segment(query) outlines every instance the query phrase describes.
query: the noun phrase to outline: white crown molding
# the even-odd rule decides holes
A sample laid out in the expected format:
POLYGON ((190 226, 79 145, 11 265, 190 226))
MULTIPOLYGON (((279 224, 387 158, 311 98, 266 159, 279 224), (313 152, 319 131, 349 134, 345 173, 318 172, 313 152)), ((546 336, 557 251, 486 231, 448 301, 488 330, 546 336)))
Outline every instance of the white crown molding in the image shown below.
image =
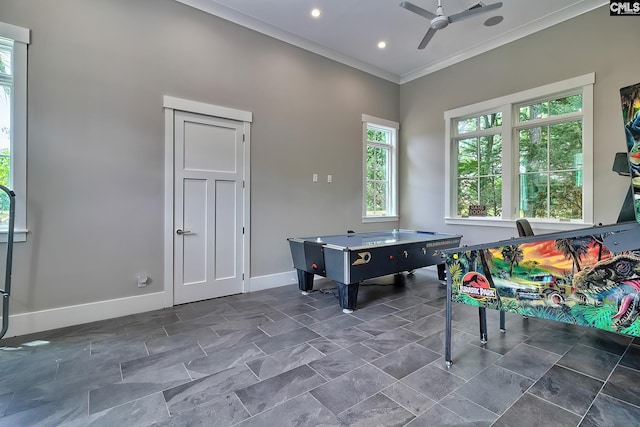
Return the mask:
POLYGON ((609 2, 598 0, 586 0, 580 1, 551 14, 539 18, 522 26, 493 39, 486 41, 455 54, 402 75, 397 75, 340 53, 326 47, 290 33, 281 29, 210 0, 175 0, 181 3, 274 38, 367 73, 398 84, 403 84, 463 61, 532 34, 603 6, 609 2))

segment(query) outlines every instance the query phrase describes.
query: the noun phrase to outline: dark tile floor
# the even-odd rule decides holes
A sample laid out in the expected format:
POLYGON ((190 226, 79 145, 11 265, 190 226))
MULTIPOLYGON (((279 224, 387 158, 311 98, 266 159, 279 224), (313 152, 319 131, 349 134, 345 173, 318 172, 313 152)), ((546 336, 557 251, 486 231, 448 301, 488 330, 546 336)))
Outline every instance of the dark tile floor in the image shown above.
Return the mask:
POLYGON ((412 275, 396 275, 365 282, 360 289, 358 308, 353 314, 342 314, 328 281, 319 284, 324 290, 304 297, 292 286, 206 301, 166 309, 0 341, 0 426, 406 426, 635 426, 640 416, 640 340, 544 320, 507 315, 507 334, 498 333, 496 312, 489 311, 489 343, 483 348, 478 338, 477 308, 454 305, 453 366, 447 370, 443 359, 445 287, 438 282, 435 271, 423 269, 412 275))

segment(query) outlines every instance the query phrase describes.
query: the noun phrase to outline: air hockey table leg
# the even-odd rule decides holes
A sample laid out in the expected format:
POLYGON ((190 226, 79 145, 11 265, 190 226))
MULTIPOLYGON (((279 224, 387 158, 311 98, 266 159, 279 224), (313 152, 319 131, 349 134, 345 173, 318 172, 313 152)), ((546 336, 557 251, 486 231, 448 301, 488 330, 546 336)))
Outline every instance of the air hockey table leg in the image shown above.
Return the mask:
POLYGON ((443 262, 442 264, 437 264, 437 266, 438 280, 443 281, 447 280, 446 279, 446 266, 443 262))
POLYGON ((308 295, 313 289, 314 277, 314 273, 310 273, 306 271, 298 269, 297 272, 298 279, 299 289, 303 295, 308 295))
POLYGON ((500 324, 499 326, 501 334, 506 332, 505 321, 505 313, 504 311, 500 311, 499 317, 500 316, 499 320, 500 324))
POLYGON ((353 312, 356 307, 357 296, 359 287, 359 283, 348 284, 338 283, 337 290, 338 288, 338 295, 340 307, 342 308, 344 313, 348 314, 353 312))

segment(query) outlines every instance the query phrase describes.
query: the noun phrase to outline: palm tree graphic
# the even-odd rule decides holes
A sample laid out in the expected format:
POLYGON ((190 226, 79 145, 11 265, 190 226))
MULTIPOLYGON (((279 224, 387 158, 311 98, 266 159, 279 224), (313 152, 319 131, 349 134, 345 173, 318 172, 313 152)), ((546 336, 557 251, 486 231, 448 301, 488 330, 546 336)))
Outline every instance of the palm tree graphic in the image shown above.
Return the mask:
POLYGON ((524 254, 522 250, 518 245, 510 245, 502 248, 501 253, 504 261, 509 263, 510 268, 509 269, 509 276, 513 276, 513 271, 514 265, 516 265, 524 259, 524 254))

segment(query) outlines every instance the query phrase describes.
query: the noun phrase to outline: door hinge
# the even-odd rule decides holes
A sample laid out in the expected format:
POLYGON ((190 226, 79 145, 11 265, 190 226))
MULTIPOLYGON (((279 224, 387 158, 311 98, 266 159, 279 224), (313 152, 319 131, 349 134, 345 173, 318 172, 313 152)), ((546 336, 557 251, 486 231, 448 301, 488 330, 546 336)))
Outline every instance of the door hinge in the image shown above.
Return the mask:
POLYGON ((243 274, 242 272, 242 280, 244 280, 245 276, 244 272, 243 274))
POLYGON ((242 183, 242 187, 244 190, 245 186, 245 182, 243 179, 242 183))
POLYGON ((245 141, 245 134, 243 134, 243 138, 242 139, 244 143, 245 141))
POLYGON ((242 227, 242 234, 245 234, 245 227, 242 227))

